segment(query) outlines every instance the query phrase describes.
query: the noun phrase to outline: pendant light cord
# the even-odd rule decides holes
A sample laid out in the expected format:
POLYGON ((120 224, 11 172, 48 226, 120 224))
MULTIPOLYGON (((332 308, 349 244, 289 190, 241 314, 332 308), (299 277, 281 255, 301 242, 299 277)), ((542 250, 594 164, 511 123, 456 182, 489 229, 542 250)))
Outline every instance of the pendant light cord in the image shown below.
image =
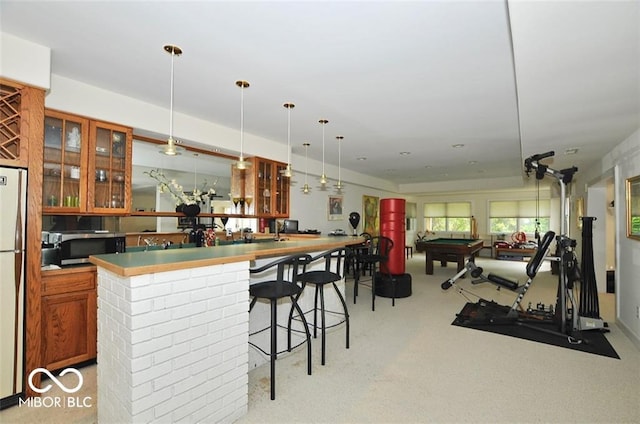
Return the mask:
POLYGON ((173 114, 174 92, 174 63, 175 53, 172 49, 171 54, 171 67, 170 98, 170 109, 169 132, 169 139, 173 139, 173 114))
POLYGON ((242 160, 243 156, 243 152, 244 130, 244 84, 240 85, 241 90, 241 94, 240 113, 240 157, 242 160))
POLYGON ((325 173, 325 124, 328 122, 325 120, 321 120, 322 126, 322 174, 324 177, 325 173))
POLYGON ((287 107, 288 113, 288 117, 287 146, 287 164, 290 165, 291 163, 291 147, 290 143, 291 127, 291 107, 287 107))

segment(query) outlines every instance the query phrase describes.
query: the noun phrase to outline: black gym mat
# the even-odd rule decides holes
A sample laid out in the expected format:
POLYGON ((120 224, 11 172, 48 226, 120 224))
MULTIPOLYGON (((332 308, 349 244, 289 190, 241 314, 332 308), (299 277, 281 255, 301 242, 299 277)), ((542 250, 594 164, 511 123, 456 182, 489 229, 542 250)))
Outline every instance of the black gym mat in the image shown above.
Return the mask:
POLYGON ((574 340, 570 340, 569 337, 548 333, 544 330, 557 331, 557 325, 550 323, 535 323, 527 322, 526 326, 516 322, 509 322, 503 319, 510 308, 493 302, 480 301, 476 303, 467 303, 452 323, 452 325, 484 331, 533 341, 613 358, 620 359, 618 354, 608 341, 602 331, 595 330, 582 332, 575 335, 574 340), (581 343, 576 343, 575 339, 580 339, 581 343), (491 319, 492 323, 488 323, 491 319))

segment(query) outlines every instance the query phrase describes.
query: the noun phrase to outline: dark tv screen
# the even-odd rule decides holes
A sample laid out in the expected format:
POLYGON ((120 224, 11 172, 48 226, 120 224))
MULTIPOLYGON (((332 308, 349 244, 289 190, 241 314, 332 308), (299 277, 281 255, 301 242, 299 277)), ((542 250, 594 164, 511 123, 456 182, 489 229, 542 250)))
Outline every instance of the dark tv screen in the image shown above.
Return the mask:
POLYGON ((294 233, 298 233, 298 220, 294 220, 286 219, 283 224, 283 232, 286 233, 292 234, 294 233))

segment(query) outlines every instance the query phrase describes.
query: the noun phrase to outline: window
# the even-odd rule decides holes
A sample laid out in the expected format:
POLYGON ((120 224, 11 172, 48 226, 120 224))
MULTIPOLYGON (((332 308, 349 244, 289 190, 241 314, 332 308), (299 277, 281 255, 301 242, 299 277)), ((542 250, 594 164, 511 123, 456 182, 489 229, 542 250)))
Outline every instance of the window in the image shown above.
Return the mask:
POLYGON ((519 201, 491 201, 489 208, 490 232, 493 234, 512 234, 516 232, 523 232, 526 234, 534 234, 536 230, 536 216, 538 216, 539 225, 539 232, 544 233, 549 230, 549 224, 550 204, 549 200, 523 200, 519 201))
POLYGON ((437 232, 471 232, 471 202, 452 202, 450 203, 428 203, 424 205, 424 226, 425 230, 437 232))

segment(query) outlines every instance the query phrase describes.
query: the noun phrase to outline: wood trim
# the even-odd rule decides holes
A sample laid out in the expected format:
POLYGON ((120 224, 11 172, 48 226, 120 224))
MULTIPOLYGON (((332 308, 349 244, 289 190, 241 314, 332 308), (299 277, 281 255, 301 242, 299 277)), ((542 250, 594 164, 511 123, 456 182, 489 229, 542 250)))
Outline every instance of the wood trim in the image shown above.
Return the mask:
MULTIPOLYGON (((42 220, 42 190, 43 178, 42 174, 44 133, 44 107, 45 93, 42 89, 30 88, 26 90, 26 101, 28 105, 24 110, 25 115, 21 117, 24 132, 27 136, 28 150, 28 165, 26 239, 27 254, 26 279, 26 335, 25 348, 26 356, 24 380, 25 391, 26 397, 39 396, 26 383, 29 373, 34 369, 41 366, 41 274, 41 242, 42 220)), ((34 383, 39 384, 40 374, 36 375, 34 383)))
MULTIPOLYGON (((239 157, 233 155, 197 147, 191 146, 184 144, 179 145, 187 150, 194 152, 215 156, 231 160, 232 161, 237 161, 239 157)), ((162 140, 146 136, 139 135, 133 134, 133 141, 137 140, 159 145, 166 143, 166 140, 162 140)))

